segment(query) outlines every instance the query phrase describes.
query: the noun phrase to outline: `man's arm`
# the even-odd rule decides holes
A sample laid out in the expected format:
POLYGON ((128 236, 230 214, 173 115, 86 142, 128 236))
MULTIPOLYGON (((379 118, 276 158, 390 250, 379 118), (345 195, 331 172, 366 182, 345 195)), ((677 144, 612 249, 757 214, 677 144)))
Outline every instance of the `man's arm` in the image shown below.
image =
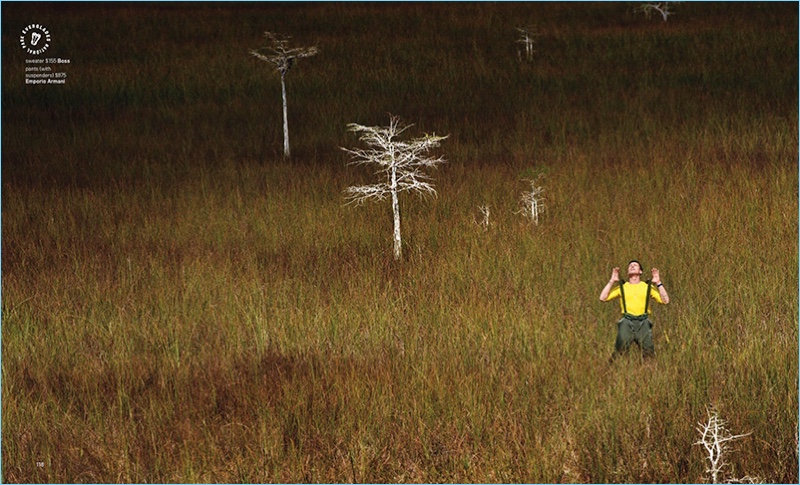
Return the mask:
POLYGON ((660 296, 663 304, 669 304, 669 296, 666 290, 661 282, 660 277, 659 270, 656 268, 652 268, 652 283, 656 286, 660 296))
POLYGON ((607 284, 603 289, 599 297, 600 301, 603 302, 607 301, 608 296, 615 282, 619 282, 619 267, 613 268, 611 278, 607 284))

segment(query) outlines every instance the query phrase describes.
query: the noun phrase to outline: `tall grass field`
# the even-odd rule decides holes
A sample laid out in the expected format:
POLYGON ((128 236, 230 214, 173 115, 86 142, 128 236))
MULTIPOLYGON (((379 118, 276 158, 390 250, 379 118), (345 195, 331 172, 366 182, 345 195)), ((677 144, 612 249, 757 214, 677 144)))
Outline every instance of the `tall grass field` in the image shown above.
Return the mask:
POLYGON ((675 3, 667 21, 637 12, 638 3, 2 3, 2 482, 382 482, 709 482, 708 459, 697 429, 714 409, 732 434, 721 479, 798 482, 798 9, 797 3, 675 3), (437 197, 401 196, 403 257, 393 260, 390 203, 346 205, 345 188, 379 181, 370 167, 352 166, 343 148, 366 148, 346 125, 386 126, 392 114, 410 125, 407 136, 448 135, 436 152, 448 161, 432 173, 437 197), (611 364, 620 304, 597 299, 613 268, 633 259, 658 269, 672 301, 651 308, 656 359, 644 361, 636 348, 611 364), (286 77, 292 159, 283 158, 281 84, 272 67, 248 54, 263 45, 265 30, 290 35, 292 47, 319 46, 319 55, 298 60, 286 77), (21 33, 31 23, 46 27, 52 36, 45 57, 69 59, 64 85, 27 85, 21 33), (537 225, 522 216, 519 200, 537 173, 545 208, 537 225), (517 27, 536 31, 533 59, 526 57, 517 27))

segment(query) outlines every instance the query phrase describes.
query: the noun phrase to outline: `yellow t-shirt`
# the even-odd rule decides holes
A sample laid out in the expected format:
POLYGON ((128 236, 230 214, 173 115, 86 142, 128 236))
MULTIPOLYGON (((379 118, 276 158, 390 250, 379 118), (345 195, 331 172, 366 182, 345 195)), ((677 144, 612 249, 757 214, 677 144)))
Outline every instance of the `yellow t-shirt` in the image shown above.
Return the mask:
MULTIPOLYGON (((632 284, 626 281, 624 285, 625 303, 627 307, 627 313, 636 316, 644 314, 646 303, 646 295, 648 284, 641 280, 638 284, 632 284)), ((650 296, 658 302, 663 304, 660 294, 657 290, 656 285, 650 285, 650 296)), ((620 297, 620 288, 618 284, 616 287, 611 290, 606 300, 609 301, 620 297)), ((625 312, 621 297, 620 300, 620 308, 622 313, 625 312)))

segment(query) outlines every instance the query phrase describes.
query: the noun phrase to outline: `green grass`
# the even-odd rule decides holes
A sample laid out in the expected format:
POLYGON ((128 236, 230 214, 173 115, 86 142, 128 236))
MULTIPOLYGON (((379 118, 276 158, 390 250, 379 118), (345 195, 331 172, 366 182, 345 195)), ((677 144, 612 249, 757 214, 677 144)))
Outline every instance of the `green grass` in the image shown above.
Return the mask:
POLYGON ((3 482, 699 482, 707 477, 695 427, 712 404, 735 433, 753 433, 735 443, 726 477, 757 476, 768 482, 797 482, 798 332, 797 8, 795 4, 679 4, 667 24, 633 15, 628 4, 205 4, 196 6, 3 4, 2 436, 3 482), (440 151, 449 162, 434 173, 438 198, 402 197, 404 259, 393 262, 389 204, 344 205, 343 188, 373 181, 370 169, 350 167, 340 147, 358 144, 346 123, 386 124, 390 112, 415 125, 409 133, 449 134, 440 151), (654 309, 656 362, 642 363, 635 354, 609 367, 618 308, 596 300, 612 269, 633 258, 660 269, 673 302, 654 309), (291 34, 298 45, 319 44, 320 55, 300 61, 287 77, 293 160, 283 162, 279 77, 246 53, 260 44, 264 29, 291 34), (72 58, 67 85, 55 89, 25 86, 17 32, 35 20, 53 32, 52 55, 72 58), (536 227, 515 212, 530 169, 543 169, 547 210, 536 227), (534 24, 541 30, 535 62, 521 65, 515 52, 516 27, 534 24), (488 232, 477 225, 480 204, 492 206, 488 232))

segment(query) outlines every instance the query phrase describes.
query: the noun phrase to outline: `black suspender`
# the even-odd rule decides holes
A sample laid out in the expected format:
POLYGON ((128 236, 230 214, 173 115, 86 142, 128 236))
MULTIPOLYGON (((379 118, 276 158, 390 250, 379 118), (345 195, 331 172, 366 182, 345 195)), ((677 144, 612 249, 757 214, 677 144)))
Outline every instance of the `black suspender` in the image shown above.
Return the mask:
MULTIPOLYGON (((627 313, 626 301, 624 291, 624 283, 625 283, 624 279, 620 279, 619 286, 620 292, 620 296, 622 299, 623 311, 626 315, 627 313)), ((644 311, 644 315, 648 314, 651 286, 652 283, 650 279, 646 280, 647 286, 645 307, 644 311)))

